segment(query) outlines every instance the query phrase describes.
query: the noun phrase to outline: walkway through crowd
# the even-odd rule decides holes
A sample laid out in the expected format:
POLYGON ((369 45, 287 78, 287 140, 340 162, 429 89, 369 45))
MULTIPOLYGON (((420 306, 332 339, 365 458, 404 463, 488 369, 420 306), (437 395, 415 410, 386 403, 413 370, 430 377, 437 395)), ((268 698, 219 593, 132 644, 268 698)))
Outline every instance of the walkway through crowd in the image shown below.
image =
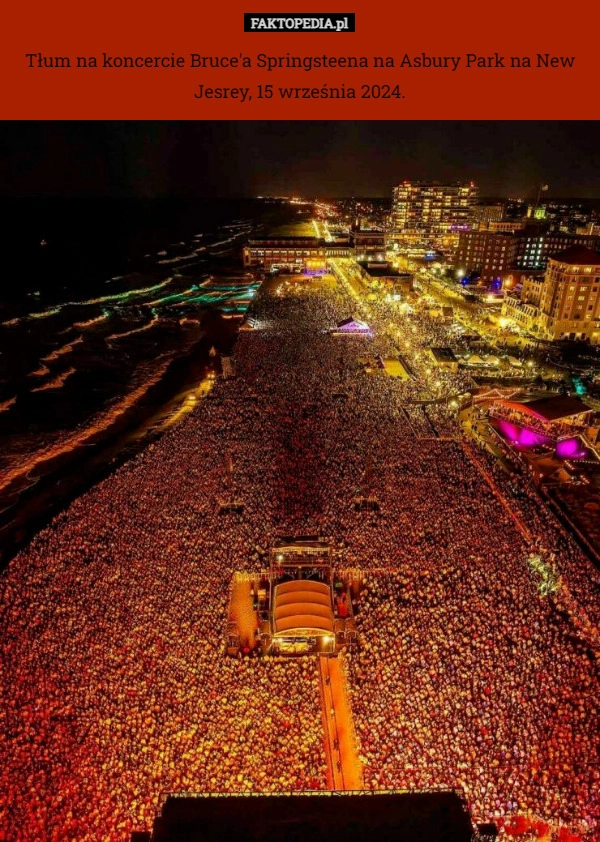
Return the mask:
POLYGON ((350 704, 347 693, 342 664, 342 657, 336 658, 321 656, 319 660, 319 673, 326 756, 327 756, 329 785, 331 789, 354 791, 364 789, 364 785, 361 762, 356 749, 356 740, 350 704))

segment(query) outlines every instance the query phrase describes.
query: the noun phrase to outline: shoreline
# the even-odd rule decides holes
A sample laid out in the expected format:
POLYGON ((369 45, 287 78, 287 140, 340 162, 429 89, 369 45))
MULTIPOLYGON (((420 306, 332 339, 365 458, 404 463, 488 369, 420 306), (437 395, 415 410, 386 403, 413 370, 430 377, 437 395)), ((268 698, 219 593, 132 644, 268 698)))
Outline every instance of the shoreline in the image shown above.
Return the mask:
POLYGON ((205 313, 202 323, 202 334, 187 352, 176 356, 168 365, 164 373, 133 406, 127 408, 108 427, 67 452, 42 463, 42 473, 30 486, 18 491, 6 492, 0 500, 0 570, 4 570, 15 556, 45 527, 77 498, 161 437, 170 428, 166 421, 185 405, 186 398, 196 390, 211 368, 210 350, 213 345, 228 354, 235 343, 239 329, 239 321, 224 320, 219 311, 205 313))

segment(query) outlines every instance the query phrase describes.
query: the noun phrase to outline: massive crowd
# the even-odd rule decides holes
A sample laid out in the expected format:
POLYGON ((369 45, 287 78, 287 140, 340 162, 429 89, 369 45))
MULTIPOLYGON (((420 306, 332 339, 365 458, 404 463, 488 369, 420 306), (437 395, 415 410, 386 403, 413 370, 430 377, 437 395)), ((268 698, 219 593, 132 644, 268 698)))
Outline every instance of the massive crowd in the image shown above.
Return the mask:
POLYGON ((427 372, 424 350, 432 338, 428 318, 406 315, 401 339, 388 323, 394 316, 383 304, 367 312, 375 337, 333 337, 328 331, 356 308, 342 285, 333 290, 292 292, 283 298, 263 290, 255 303, 256 330, 241 333, 235 351, 236 378, 221 383, 187 420, 77 500, 14 559, 0 581, 1 721, 0 840, 113 840, 151 824, 161 791, 283 791, 327 786, 316 664, 315 659, 226 659, 224 645, 228 594, 234 570, 259 571, 271 541, 279 534, 320 534, 341 548, 345 565, 366 571, 359 616, 362 647, 349 661, 349 684, 367 787, 462 786, 477 818, 500 817, 524 810, 591 829, 599 827, 597 667, 585 638, 551 602, 539 597, 525 560, 536 538, 555 551, 574 600, 597 618, 600 582, 576 546, 538 502, 524 476, 505 477, 483 452, 472 460, 446 403, 415 403, 465 389, 465 376, 427 372), (398 354, 398 342, 416 377, 406 382, 379 372, 368 375, 356 360, 361 353, 398 354), (380 513, 355 511, 353 501, 366 494, 379 500, 380 513), (231 496, 244 505, 241 513, 219 514, 218 501, 231 496))

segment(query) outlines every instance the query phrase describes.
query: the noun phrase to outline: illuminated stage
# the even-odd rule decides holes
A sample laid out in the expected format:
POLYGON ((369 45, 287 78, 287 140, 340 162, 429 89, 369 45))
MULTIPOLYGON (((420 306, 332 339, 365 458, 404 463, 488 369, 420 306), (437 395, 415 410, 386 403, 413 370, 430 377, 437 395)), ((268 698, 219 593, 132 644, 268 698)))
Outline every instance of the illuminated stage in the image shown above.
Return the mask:
POLYGON ((365 336, 372 339, 373 334, 369 325, 363 321, 352 317, 339 322, 336 327, 331 332, 332 335, 337 336, 365 336))
POLYGON ((254 651, 263 655, 278 655, 335 654, 340 647, 354 648, 358 642, 352 605, 351 583, 333 572, 331 547, 314 536, 303 536, 298 538, 288 537, 276 540, 270 552, 270 568, 251 578, 236 575, 233 581, 230 602, 226 650, 228 655, 249 654, 254 651), (250 604, 243 606, 250 598, 253 615, 249 625, 256 630, 255 639, 242 631, 242 615, 250 610, 250 604))
POLYGON ((560 459, 585 459, 590 455, 582 436, 591 420, 592 409, 578 399, 568 396, 546 396, 533 400, 499 400, 490 405, 489 416, 491 425, 505 441, 519 450, 538 450, 553 453, 560 459))

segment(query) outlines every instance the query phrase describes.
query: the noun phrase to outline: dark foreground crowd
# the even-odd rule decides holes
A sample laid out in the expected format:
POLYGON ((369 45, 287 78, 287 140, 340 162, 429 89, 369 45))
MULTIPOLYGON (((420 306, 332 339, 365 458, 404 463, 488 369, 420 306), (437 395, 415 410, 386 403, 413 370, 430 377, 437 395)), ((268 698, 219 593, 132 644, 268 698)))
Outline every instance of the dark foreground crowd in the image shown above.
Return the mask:
POLYGON ((348 659, 349 684, 366 785, 378 789, 460 785, 478 819, 509 817, 524 812, 569 824, 591 839, 600 822, 598 744, 600 730, 597 665, 587 641, 551 600, 540 597, 525 561, 532 541, 517 528, 516 518, 554 550, 573 598, 597 622, 600 584, 586 560, 535 498, 524 477, 507 478, 480 452, 475 463, 461 439, 448 406, 414 402, 465 388, 463 380, 426 372, 427 319, 413 315, 400 322, 405 341, 387 329, 388 311, 371 311, 375 337, 332 337, 328 330, 353 312, 349 296, 341 288, 278 296, 263 291, 256 304, 257 329, 240 334, 235 355, 236 379, 221 383, 182 424, 72 504, 13 560, 0 580, 1 693, 0 706, 0 840, 116 840, 151 824, 162 791, 266 792, 326 788, 327 780, 315 659, 227 659, 223 653, 227 606, 233 571, 257 571, 266 563, 265 552, 278 534, 320 534, 340 548, 344 566, 363 569, 366 583, 358 610, 362 647, 348 659), (397 354, 400 343, 417 379, 398 381, 381 371, 367 374, 357 359, 363 354, 397 354), (354 502, 365 495, 378 500, 379 512, 357 511, 354 502), (219 503, 236 498, 243 512, 220 515, 219 503))

